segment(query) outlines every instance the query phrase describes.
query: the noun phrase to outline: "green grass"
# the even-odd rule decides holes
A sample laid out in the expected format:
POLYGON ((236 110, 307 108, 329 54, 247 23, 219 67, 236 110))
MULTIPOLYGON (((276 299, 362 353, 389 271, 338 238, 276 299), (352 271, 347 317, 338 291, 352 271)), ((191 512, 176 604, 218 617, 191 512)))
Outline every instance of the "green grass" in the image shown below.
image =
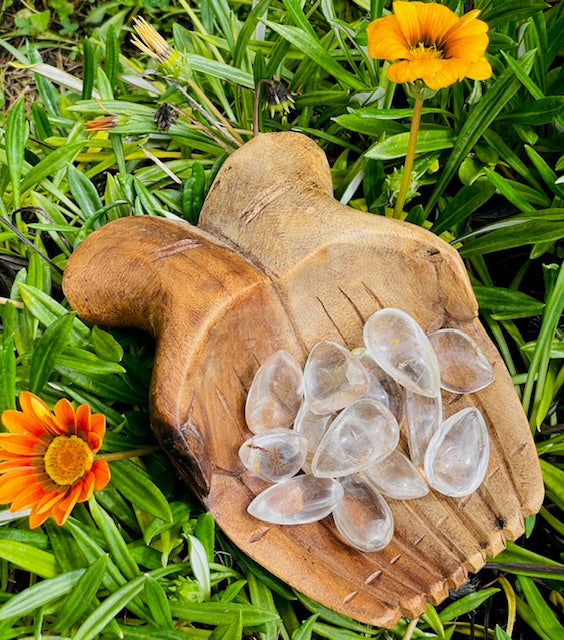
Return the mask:
MULTIPOLYGON (((87 26, 61 3, 48 16, 20 14, 28 37, 22 42, 6 7, 0 13, 8 28, 0 42, 4 57, 32 74, 37 99, 6 102, 0 133, 0 290, 3 299, 0 344, 0 409, 15 408, 18 393, 29 388, 51 404, 63 396, 106 414, 109 428, 102 451, 111 453, 154 446, 146 403, 154 349, 137 333, 86 326, 71 312, 60 291, 61 271, 73 251, 92 230, 125 215, 177 216, 195 224, 206 192, 225 157, 252 135, 255 84, 278 77, 288 85, 296 105, 287 113, 259 111, 260 131, 296 129, 315 139, 330 158, 336 196, 349 206, 387 216, 405 153, 411 106, 402 89, 386 80, 382 63, 368 59, 364 48, 367 19, 390 9, 390 2, 310 2, 262 0, 256 4, 209 0, 197 4, 179 1, 88 4, 93 20, 87 26), (138 13, 157 26, 179 54, 175 64, 161 68, 130 44, 131 19, 138 13), (164 102, 178 107, 176 121, 159 131, 153 116, 164 102), (57 50, 82 64, 82 71, 64 74, 50 63, 57 50), (113 114, 115 127, 108 132, 87 132, 84 121, 113 114)), ((457 248, 465 260, 481 309, 481 317, 509 368, 536 440, 548 497, 542 511, 527 521, 527 535, 490 562, 466 594, 429 610, 408 633, 428 638, 508 638, 564 638, 557 616, 562 610, 564 507, 561 399, 564 380, 562 329, 564 275, 561 240, 564 234, 563 132, 564 120, 564 5, 527 0, 481 0, 475 3, 491 28, 488 55, 495 74, 488 82, 459 82, 424 103, 421 150, 414 166, 418 183, 406 208, 408 220, 438 233, 457 248)), ((6 520, 0 531, 0 638, 91 638, 229 640, 260 634, 262 640, 326 638, 333 640, 405 637, 408 620, 387 631, 354 623, 297 594, 244 557, 215 530, 213 520, 190 498, 160 451, 111 464, 113 481, 88 504, 77 505, 67 525, 59 528, 51 521, 30 532, 25 518, 6 520)), ((462 13, 462 2, 449 1, 448 6, 462 13)))

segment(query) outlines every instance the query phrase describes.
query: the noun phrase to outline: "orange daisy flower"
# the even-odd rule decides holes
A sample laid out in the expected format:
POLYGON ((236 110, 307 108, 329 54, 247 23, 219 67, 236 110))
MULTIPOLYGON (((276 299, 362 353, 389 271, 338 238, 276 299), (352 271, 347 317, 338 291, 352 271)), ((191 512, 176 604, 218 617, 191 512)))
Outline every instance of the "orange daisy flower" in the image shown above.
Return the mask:
POLYGON ((30 507, 29 523, 32 528, 40 526, 51 514, 59 526, 64 524, 76 503, 87 500, 95 490, 102 490, 110 480, 110 473, 107 461, 94 459, 94 455, 100 448, 105 432, 105 416, 101 414, 92 414, 89 405, 81 405, 75 410, 67 399, 57 401, 53 413, 42 399, 25 390, 20 396, 19 400, 22 411, 7 410, 2 413, 2 421, 8 432, 0 435, 0 504, 11 503, 10 509, 13 513, 30 507))
POLYGON ((367 28, 369 56, 397 62, 388 68, 387 75, 392 82, 401 83, 423 80, 428 87, 435 90, 441 89, 467 77, 476 80, 483 80, 492 76, 492 70, 484 55, 489 42, 487 34, 488 25, 477 18, 479 10, 470 11, 460 18, 447 7, 436 3, 396 0, 393 4, 394 14, 372 21, 367 28))

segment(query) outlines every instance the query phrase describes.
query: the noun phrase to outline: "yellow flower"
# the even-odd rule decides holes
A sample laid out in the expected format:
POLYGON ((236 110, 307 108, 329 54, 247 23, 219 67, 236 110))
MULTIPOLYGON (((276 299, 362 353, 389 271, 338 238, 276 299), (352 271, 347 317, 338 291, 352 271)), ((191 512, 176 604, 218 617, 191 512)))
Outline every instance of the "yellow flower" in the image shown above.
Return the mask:
POLYGON ((81 405, 75 410, 67 399, 57 401, 53 413, 40 398, 27 391, 20 394, 21 411, 7 410, 2 413, 2 421, 9 433, 0 433, 0 482, 0 503, 10 503, 12 512, 30 508, 29 523, 32 528, 39 526, 52 514, 58 525, 64 524, 76 503, 87 500, 95 490, 102 490, 111 479, 107 460, 95 460, 94 455, 100 448, 105 432, 105 417, 101 414, 92 414, 89 405, 81 405))
POLYGON ((397 61, 388 68, 387 75, 392 82, 401 83, 423 80, 428 87, 435 90, 441 89, 467 77, 476 80, 484 80, 491 76, 492 70, 484 55, 489 42, 486 23, 477 19, 480 10, 472 10, 460 18, 448 8, 440 4, 415 1, 396 0, 393 4, 394 14, 372 21, 367 28, 369 55, 374 58, 397 61))

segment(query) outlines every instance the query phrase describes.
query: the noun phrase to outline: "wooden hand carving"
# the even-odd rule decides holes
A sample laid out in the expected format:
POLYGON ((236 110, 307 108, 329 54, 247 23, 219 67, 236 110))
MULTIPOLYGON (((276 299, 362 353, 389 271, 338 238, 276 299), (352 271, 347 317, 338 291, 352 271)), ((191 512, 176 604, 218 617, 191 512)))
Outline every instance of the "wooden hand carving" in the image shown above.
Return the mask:
POLYGON ((456 251, 429 232, 409 224, 356 211, 333 200, 329 169, 324 154, 312 141, 297 133, 261 134, 235 152, 225 163, 207 197, 198 227, 159 218, 133 217, 114 221, 89 236, 71 256, 62 282, 67 299, 84 320, 112 326, 139 327, 149 332, 158 343, 149 400, 154 432, 186 481, 194 488, 225 533, 246 553, 294 587, 327 606, 361 621, 391 627, 402 614, 412 617, 424 612, 426 602, 439 603, 473 571, 524 531, 523 518, 541 508, 543 484, 529 427, 503 362, 477 319, 477 305, 463 265, 456 251), (482 410, 490 432, 491 454, 485 481, 473 495, 456 500, 433 492, 415 501, 390 501, 396 525, 393 542, 381 552, 362 553, 340 542, 330 518, 315 524, 286 527, 262 523, 246 513, 247 504, 267 484, 245 471, 237 457, 238 448, 249 435, 244 420, 244 404, 249 385, 259 365, 277 349, 287 349, 302 365, 311 347, 320 339, 333 340, 351 348, 362 345, 362 325, 373 312, 382 307, 398 307, 410 313, 428 333, 442 327, 457 327, 471 335, 494 365, 495 383, 473 395, 443 397, 445 417, 472 404, 482 410))

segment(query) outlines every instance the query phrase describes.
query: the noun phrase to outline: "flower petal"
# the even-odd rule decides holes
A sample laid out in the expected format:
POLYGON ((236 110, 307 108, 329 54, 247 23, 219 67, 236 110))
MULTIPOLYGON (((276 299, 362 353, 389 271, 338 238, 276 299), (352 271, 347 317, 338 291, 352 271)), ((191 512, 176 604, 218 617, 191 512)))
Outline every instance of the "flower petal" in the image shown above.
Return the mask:
POLYGON ((52 414, 48 406, 44 401, 34 394, 24 390, 19 397, 19 402, 22 409, 25 413, 31 413, 41 420, 43 420, 45 416, 52 414))
POLYGON ((420 33, 423 42, 425 42, 430 45, 435 43, 439 49, 443 39, 449 30, 459 22, 458 18, 455 13, 446 6, 432 2, 427 3, 422 3, 422 6, 418 7, 418 14, 420 33))
POLYGON ((31 459, 28 457, 18 457, 13 459, 7 460, 0 462, 0 474, 4 474, 11 470, 31 468, 31 459))
POLYGON ((402 33, 408 46, 421 40, 421 33, 418 16, 418 12, 423 4, 422 2, 414 1, 396 0, 393 4, 393 11, 398 20, 402 33))
POLYGON ((37 483, 31 485, 19 494, 16 499, 14 499, 10 507, 13 512, 32 507, 46 494, 40 484, 37 483))
POLYGON ((104 438, 106 430, 106 417, 102 414, 92 414, 91 419, 91 433, 95 433, 102 439, 104 438))
POLYGON ((389 60, 406 59, 410 54, 398 21, 396 17, 392 15, 375 20, 368 25, 366 30, 368 38, 368 53, 370 57, 380 59, 389 60))
POLYGON ((54 407, 54 413, 56 418, 64 433, 72 435, 75 433, 75 412, 73 406, 66 398, 59 399, 54 407))
POLYGON ((77 502, 82 502, 88 499, 92 494, 94 490, 95 486, 95 482, 96 478, 94 473, 91 470, 86 473, 84 478, 81 482, 81 491, 79 496, 77 502))
POLYGON ((38 514, 45 513, 50 513, 55 505, 64 498, 66 494, 66 490, 58 490, 47 493, 42 499, 41 498, 38 502, 36 506, 36 510, 38 514))
POLYGON ((44 445, 34 436, 8 433, 0 434, 0 458, 2 458, 2 450, 22 456, 31 456, 40 455, 42 450, 44 449, 44 445))
POLYGON ((85 435, 90 433, 91 427, 91 410, 89 406, 84 403, 77 408, 76 413, 76 431, 78 435, 82 431, 85 435))
POLYGON ((0 503, 5 504, 10 503, 25 489, 33 483, 34 473, 31 469, 23 471, 14 471, 8 474, 6 474, 0 478, 0 503))
POLYGON ((108 464, 106 460, 96 460, 93 465, 91 470, 95 477, 95 489, 98 491, 102 490, 108 483, 111 477, 110 470, 108 464))
POLYGON ((484 58, 476 62, 471 62, 469 67, 466 73, 466 76, 474 80, 486 80, 492 76, 492 68, 489 62, 484 58))
POLYGON ((66 495, 53 509, 52 514, 57 524, 61 526, 65 523, 77 502, 81 492, 81 483, 77 483, 68 491, 66 495))
POLYGON ((51 514, 48 512, 39 514, 35 507, 29 515, 29 525, 31 529, 33 529, 39 526, 45 522, 51 514))
POLYGON ((34 414, 28 413, 24 414, 23 412, 14 410, 4 410, 1 417, 2 422, 8 431, 12 433, 27 434, 38 436, 45 432, 45 428, 42 421, 37 418, 34 414))
POLYGON ((437 90, 448 86, 464 78, 470 63, 466 60, 456 59, 450 60, 442 60, 440 68, 436 71, 427 75, 422 76, 422 79, 429 88, 437 90))

